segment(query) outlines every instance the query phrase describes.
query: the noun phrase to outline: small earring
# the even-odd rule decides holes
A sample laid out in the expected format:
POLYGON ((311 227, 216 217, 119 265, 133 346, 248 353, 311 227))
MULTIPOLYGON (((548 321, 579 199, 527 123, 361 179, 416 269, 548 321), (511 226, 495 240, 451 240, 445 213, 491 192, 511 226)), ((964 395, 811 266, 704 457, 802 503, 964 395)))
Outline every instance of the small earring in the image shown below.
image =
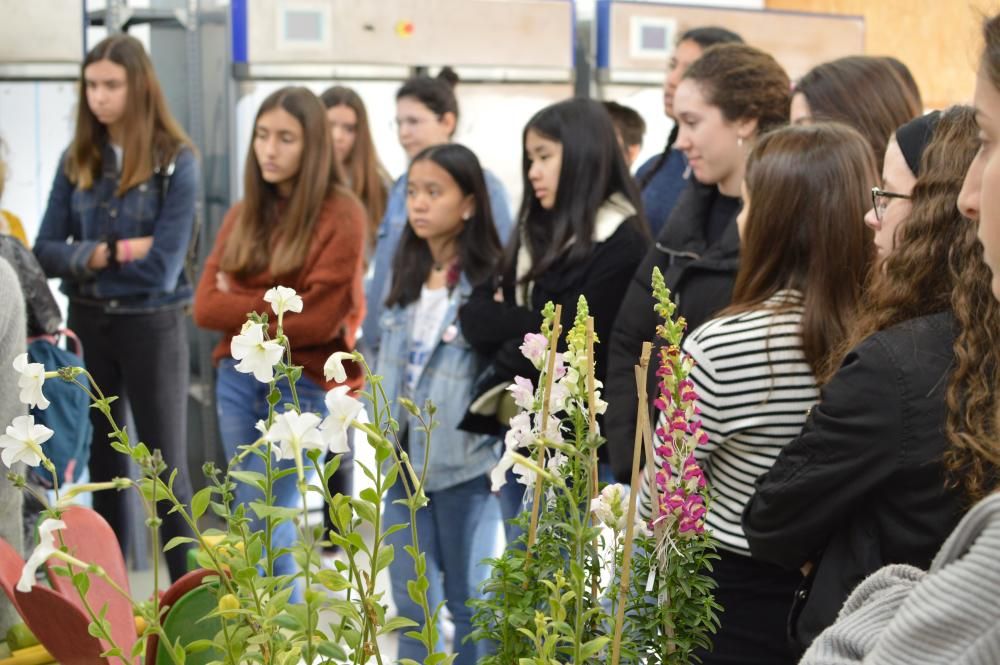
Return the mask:
POLYGON ((463 221, 467 221, 471 218, 471 213, 467 211, 465 211, 462 215, 462 219, 463 221))
POLYGON ((738 135, 737 143, 738 147, 742 147, 743 143, 743 137, 739 136, 738 135))

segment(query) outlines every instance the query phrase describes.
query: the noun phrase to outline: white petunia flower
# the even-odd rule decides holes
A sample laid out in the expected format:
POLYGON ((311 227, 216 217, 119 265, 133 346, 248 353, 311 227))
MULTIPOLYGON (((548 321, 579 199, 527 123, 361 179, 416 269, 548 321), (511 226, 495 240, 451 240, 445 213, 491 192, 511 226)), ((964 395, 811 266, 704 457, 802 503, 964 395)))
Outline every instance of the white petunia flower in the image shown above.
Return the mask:
POLYGON ((15 417, 12 424, 6 428, 6 433, 0 437, 0 458, 6 466, 11 467, 18 461, 22 461, 29 466, 37 467, 45 457, 41 445, 54 435, 54 431, 43 425, 35 424, 33 415, 15 417))
POLYGON ((231 344, 231 352, 233 358, 240 361, 234 368, 238 371, 244 373, 252 373, 257 380, 263 383, 269 383, 273 378, 273 367, 281 358, 284 352, 283 346, 275 340, 264 340, 264 324, 253 323, 248 321, 243 327, 240 334, 233 337, 231 344))
POLYGON ((38 529, 40 541, 23 567, 20 578, 16 586, 17 590, 23 593, 27 593, 31 591, 36 582, 37 569, 57 551, 54 532, 67 527, 63 521, 49 518, 42 522, 38 529))
POLYGON ((271 443, 280 445, 281 451, 281 459, 297 459, 301 451, 311 449, 324 450, 324 440, 318 428, 321 421, 320 417, 314 413, 299 413, 295 411, 287 411, 276 416, 271 427, 265 435, 265 440, 271 443))
POLYGON ((337 383, 345 383, 347 379, 346 371, 343 365, 343 360, 353 360, 355 356, 351 353, 340 351, 332 354, 326 361, 324 365, 324 375, 327 381, 333 380, 337 383))
POLYGON ((325 401, 329 414, 324 420, 320 428, 326 445, 329 451, 335 454, 349 452, 349 446, 347 432, 353 421, 357 418, 363 407, 362 402, 349 395, 350 388, 346 386, 337 386, 326 394, 325 401))
POLYGON ((13 367, 20 375, 18 379, 19 395, 19 400, 30 407, 35 407, 45 410, 51 402, 43 395, 42 388, 45 379, 45 369, 42 363, 29 363, 27 353, 23 353, 14 358, 13 367))
POLYGON ((301 297, 297 295, 294 289, 282 286, 277 286, 268 290, 264 296, 264 301, 270 303, 275 314, 281 317, 287 312, 291 312, 300 313, 303 308, 303 302, 301 297))

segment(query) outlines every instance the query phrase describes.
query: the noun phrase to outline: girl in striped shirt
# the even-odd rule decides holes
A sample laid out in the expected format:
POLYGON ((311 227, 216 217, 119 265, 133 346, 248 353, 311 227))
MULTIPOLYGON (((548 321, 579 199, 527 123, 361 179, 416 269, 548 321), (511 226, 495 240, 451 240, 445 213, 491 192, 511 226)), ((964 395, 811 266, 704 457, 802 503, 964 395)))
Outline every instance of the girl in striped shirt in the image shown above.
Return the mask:
MULTIPOLYGON (((703 428, 710 440, 696 453, 709 481, 712 496, 706 521, 718 543, 720 558, 711 574, 718 584, 716 599, 724 609, 712 652, 699 653, 703 663, 793 663, 786 639, 785 620, 800 575, 752 559, 740 523, 744 506, 752 494, 754 479, 768 469, 784 445, 798 435, 812 405, 818 400, 820 383, 831 373, 829 350, 839 346, 854 312, 874 255, 871 234, 862 221, 877 174, 870 146, 856 130, 837 124, 786 127, 761 137, 750 155, 742 191, 743 207, 737 220, 741 244, 741 260, 730 307, 688 335, 683 348, 696 362, 691 378, 698 393, 703 428)), ((649 505, 648 487, 640 487, 640 506, 649 505)))

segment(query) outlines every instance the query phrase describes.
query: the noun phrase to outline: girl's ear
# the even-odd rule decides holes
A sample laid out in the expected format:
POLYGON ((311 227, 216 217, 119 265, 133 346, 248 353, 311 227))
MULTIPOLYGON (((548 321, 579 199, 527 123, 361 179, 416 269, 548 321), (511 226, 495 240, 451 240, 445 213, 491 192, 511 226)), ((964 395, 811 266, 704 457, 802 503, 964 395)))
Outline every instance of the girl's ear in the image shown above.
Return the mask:
POLYGON ((461 214, 463 221, 468 221, 474 215, 476 207, 476 202, 474 196, 470 194, 463 199, 462 206, 462 212, 461 214))
POLYGON ((447 132, 448 136, 454 135, 457 125, 457 118, 454 112, 448 111, 441 116, 440 121, 447 132))

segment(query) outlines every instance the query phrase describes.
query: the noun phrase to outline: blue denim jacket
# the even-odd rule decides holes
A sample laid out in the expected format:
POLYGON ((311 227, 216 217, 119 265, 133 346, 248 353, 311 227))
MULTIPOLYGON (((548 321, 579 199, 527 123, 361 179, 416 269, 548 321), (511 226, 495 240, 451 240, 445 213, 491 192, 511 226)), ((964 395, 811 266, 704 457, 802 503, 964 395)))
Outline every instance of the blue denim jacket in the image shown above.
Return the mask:
MULTIPOLYGON (((405 172, 396 182, 390 192, 385 213, 378 232, 372 274, 365 284, 366 302, 366 315, 362 327, 363 334, 360 343, 364 353, 373 357, 378 354, 380 332, 379 327, 383 306, 391 284, 391 268, 395 253, 407 221, 406 197, 407 177, 405 172)), ((499 179, 487 170, 483 170, 495 225, 501 242, 505 246, 510 237, 513 223, 505 189, 499 179)))
POLYGON ((145 182, 128 190, 122 198, 115 195, 119 180, 113 148, 105 144, 103 151, 103 173, 89 190, 78 189, 64 173, 65 153, 60 161, 34 249, 36 256, 49 277, 62 277, 62 292, 72 301, 102 304, 108 313, 139 313, 186 305, 192 300, 193 289, 183 268, 194 226, 200 167, 191 149, 183 148, 179 153, 161 206, 161 180, 155 175, 145 182), (121 239, 153 235, 153 243, 148 255, 142 259, 97 271, 88 268, 87 263, 96 246, 110 237, 121 239))
MULTIPOLYGON (((471 287, 464 278, 449 296, 449 304, 438 335, 438 344, 428 357, 413 395, 405 395, 406 371, 417 303, 384 309, 381 318, 381 342, 375 369, 382 377, 382 385, 388 398, 395 401, 401 396, 408 397, 420 407, 429 399, 437 409, 433 419, 439 424, 432 430, 425 490, 431 492, 448 488, 488 473, 499 460, 499 451, 494 437, 460 431, 458 427, 473 393, 473 385, 485 362, 484 358, 470 347, 461 332, 458 319, 458 310, 471 293, 471 287)), ((392 416, 401 424, 408 423, 408 453, 414 469, 420 474, 427 452, 426 441, 418 421, 396 402, 392 416)))

